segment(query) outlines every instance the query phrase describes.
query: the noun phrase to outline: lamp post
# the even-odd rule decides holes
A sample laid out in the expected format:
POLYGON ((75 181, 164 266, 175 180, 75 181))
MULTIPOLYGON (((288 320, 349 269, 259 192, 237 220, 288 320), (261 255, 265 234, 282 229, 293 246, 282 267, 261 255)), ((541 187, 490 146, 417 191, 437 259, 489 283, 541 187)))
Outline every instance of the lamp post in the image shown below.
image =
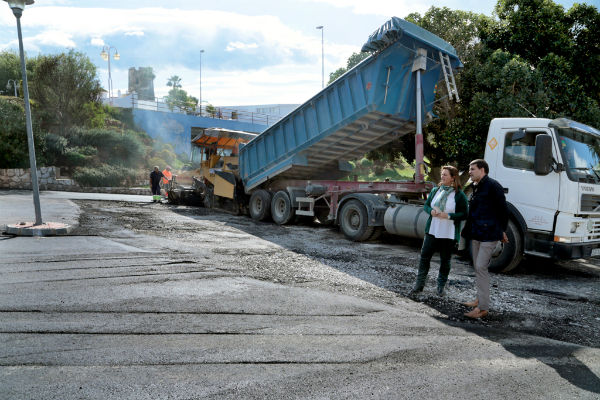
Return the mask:
POLYGON ((7 85, 6 88, 9 89, 10 89, 10 85, 12 81, 12 83, 14 88, 14 96, 17 97, 18 97, 17 88, 17 84, 15 80, 14 79, 10 79, 7 81, 7 85))
POLYGON ((30 163, 31 178, 34 202, 35 216, 35 225, 42 225, 42 221, 39 194, 39 185, 38 181, 34 142, 32 127, 31 115, 27 77, 20 21, 25 5, 30 5, 34 3, 34 0, 5 0, 12 10, 17 22, 21 70, 23 82, 24 104, 26 116, 26 125, 30 163))
POLYGON ((110 54, 111 50, 114 50, 115 52, 113 56, 115 60, 119 60, 120 56, 116 48, 109 45, 104 45, 100 54, 103 60, 108 61, 108 91, 109 101, 112 106, 112 80, 111 75, 110 54))
POLYGON ((316 29, 321 30, 322 38, 322 88, 324 88, 324 26, 317 26, 316 29))
POLYGON ((202 67, 202 53, 204 53, 204 51, 202 48, 199 53, 200 57, 199 60, 200 62, 199 67, 200 65, 199 72, 199 106, 200 116, 202 116, 202 90, 201 83, 202 73, 201 75, 202 67))

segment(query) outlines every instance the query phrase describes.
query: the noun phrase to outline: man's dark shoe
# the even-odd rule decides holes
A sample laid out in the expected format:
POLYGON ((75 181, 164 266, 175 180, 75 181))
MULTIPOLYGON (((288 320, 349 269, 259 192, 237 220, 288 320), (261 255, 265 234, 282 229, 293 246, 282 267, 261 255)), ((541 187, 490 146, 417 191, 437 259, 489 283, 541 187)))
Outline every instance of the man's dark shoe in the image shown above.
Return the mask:
POLYGON ((440 287, 438 286, 436 290, 436 294, 440 297, 443 297, 445 294, 445 287, 440 287))

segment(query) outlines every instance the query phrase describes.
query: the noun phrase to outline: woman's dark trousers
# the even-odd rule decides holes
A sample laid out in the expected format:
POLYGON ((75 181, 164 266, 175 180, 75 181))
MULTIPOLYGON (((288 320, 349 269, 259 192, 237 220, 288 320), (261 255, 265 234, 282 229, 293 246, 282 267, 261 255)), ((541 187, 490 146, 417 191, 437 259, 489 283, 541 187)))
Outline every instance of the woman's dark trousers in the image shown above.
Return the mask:
POLYGON ((430 261, 435 252, 440 252, 440 267, 437 282, 437 290, 438 294, 442 294, 447 281, 451 266, 451 257, 455 242, 453 239, 440 239, 426 233, 425 236, 422 247, 416 283, 413 290, 416 291, 422 291, 425 285, 426 280, 430 267, 430 261))

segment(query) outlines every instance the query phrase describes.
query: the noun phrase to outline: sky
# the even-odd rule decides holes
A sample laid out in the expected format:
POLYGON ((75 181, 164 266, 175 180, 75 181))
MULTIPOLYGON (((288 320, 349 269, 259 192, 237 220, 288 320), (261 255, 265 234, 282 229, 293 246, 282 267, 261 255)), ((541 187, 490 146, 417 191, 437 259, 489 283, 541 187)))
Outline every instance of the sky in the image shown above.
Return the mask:
MULTIPOLYGON (((87 55, 96 66, 99 78, 104 88, 108 86, 108 63, 99 56, 104 46, 110 46, 111 56, 118 50, 120 60, 110 59, 114 95, 127 92, 129 67, 152 67, 156 76, 154 83, 155 95, 160 98, 168 94, 167 80, 174 75, 180 76, 183 90, 205 102, 218 106, 269 104, 301 104, 321 89, 323 60, 326 84, 329 73, 345 65, 348 57, 354 52, 358 52, 370 34, 393 16, 403 17, 413 12, 424 13, 432 5, 476 12, 491 16, 496 1, 484 0, 238 0, 172 0, 168 1, 148 0, 36 0, 35 4, 27 6, 21 19, 25 51, 31 57, 40 54, 55 54, 74 49, 87 55), (322 34, 325 55, 322 59, 322 34), (315 28, 324 25, 323 31, 315 28)), ((15 18, 6 3, 0 1, 0 50, 18 50, 15 18)), ((568 10, 576 1, 557 0, 568 10)), ((580 2, 600 7, 600 0, 589 0, 580 2)), ((0 82, 0 90, 6 84, 0 82)))

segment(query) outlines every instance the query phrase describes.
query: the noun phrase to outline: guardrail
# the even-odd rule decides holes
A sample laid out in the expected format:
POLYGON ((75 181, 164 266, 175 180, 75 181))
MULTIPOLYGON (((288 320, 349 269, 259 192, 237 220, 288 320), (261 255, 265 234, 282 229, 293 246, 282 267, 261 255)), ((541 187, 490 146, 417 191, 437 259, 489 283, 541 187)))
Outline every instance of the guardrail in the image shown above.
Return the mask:
MULTIPOLYGON (((200 107, 184 104, 178 105, 175 103, 167 103, 157 98, 153 101, 138 99, 136 92, 129 96, 131 103, 131 107, 136 108, 156 111, 177 113, 227 120, 233 120, 255 124, 270 126, 280 120, 283 116, 271 115, 224 107, 216 107, 209 105, 203 105, 200 107)), ((119 106, 121 102, 113 98, 112 101, 115 106, 119 106)))

